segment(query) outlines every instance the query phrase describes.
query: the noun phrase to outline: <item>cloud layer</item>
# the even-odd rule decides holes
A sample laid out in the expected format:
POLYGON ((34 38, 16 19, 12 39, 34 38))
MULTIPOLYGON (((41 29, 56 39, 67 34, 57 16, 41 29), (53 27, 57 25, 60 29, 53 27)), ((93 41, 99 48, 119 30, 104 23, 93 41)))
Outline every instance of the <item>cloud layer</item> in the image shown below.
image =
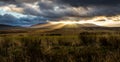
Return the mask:
POLYGON ((80 6, 84 6, 95 5, 104 5, 111 6, 120 4, 120 0, 57 0, 63 2, 63 3, 70 4, 72 6, 78 6, 76 7, 80 6))
POLYGON ((67 17, 84 17, 82 16, 86 17, 101 16, 110 16, 119 15, 120 13, 120 8, 119 10, 120 4, 119 6, 120 2, 119 0, 91 0, 93 1, 89 0, 2 0, 4 1, 0 1, 0 24, 5 24, 21 26, 32 25, 39 23, 44 22, 47 20, 53 20, 58 18, 67 17))

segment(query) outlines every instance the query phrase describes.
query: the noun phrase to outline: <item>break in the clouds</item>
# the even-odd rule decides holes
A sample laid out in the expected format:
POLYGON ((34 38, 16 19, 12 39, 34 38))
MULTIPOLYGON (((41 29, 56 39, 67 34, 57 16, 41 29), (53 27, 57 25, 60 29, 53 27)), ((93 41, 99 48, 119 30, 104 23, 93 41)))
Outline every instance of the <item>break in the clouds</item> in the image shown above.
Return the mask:
POLYGON ((120 13, 120 8, 119 10, 120 4, 119 6, 120 1, 118 0, 91 0, 93 1, 89 0, 1 0, 0 3, 0 24, 5 24, 21 26, 28 25, 33 25, 38 23, 45 22, 47 20, 48 20, 64 17, 70 17, 68 16, 77 17, 75 16, 79 17, 84 16, 84 17, 99 16, 108 16, 119 15, 120 13))

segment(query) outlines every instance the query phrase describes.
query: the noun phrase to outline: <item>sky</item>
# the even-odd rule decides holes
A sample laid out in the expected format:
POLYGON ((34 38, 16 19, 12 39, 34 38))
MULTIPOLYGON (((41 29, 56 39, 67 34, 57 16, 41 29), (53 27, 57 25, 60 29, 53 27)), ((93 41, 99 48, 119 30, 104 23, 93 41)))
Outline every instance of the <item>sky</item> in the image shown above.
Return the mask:
MULTIPOLYGON (((85 19, 87 18, 91 20, 94 19, 98 18, 97 20, 102 17, 102 19, 105 19, 105 22, 107 17, 107 22, 104 23, 113 23, 113 22, 118 26, 120 10, 120 0, 0 0, 0 24, 4 24, 16 26, 29 26, 41 23, 44 23, 49 20, 53 20, 60 19, 67 17, 74 17, 75 20, 75 18, 80 19, 79 22, 81 19, 85 19), (109 19, 111 20, 113 21, 109 21, 109 19), (117 23, 116 21, 117 19, 117 23)), ((68 18, 66 19, 70 19, 72 18, 68 18)), ((88 19, 87 22, 89 21, 88 19)))

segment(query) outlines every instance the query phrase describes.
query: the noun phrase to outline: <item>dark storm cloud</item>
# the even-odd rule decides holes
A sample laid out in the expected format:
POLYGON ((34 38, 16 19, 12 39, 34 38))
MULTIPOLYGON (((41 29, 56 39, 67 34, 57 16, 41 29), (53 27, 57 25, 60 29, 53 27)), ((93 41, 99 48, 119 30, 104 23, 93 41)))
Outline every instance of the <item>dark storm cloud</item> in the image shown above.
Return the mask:
POLYGON ((23 26, 24 25, 30 25, 39 23, 43 21, 49 20, 59 18, 59 19, 63 17, 77 17, 75 16, 79 17, 84 16, 82 17, 86 17, 103 16, 110 16, 119 15, 120 13, 120 3, 119 5, 120 1, 118 0, 113 1, 115 0, 3 0, 1 3, 1 0, 0 1, 0 23, 7 24, 23 26), (22 15, 19 15, 24 17, 22 17, 18 18, 16 14, 14 13, 18 13, 22 15), (36 16, 34 17, 33 18, 28 15, 36 16), (26 15, 28 16, 28 17, 23 16, 26 15), (5 13, 4 14, 4 15, 1 14, 5 13), (42 17, 44 18, 39 18, 42 17))
POLYGON ((3 14, 5 15, 0 15, 0 24, 3 24, 15 26, 30 26, 35 24, 42 23, 46 20, 48 20, 46 18, 34 17, 29 18, 27 17, 16 18, 16 17, 10 14, 3 14), (34 20, 34 21, 33 22, 33 20, 34 20))
POLYGON ((70 4, 72 6, 78 6, 76 7, 80 6, 84 6, 95 5, 107 5, 107 6, 111 5, 109 6, 114 5, 120 4, 120 0, 57 0, 62 2, 68 4, 70 4))
POLYGON ((55 18, 69 16, 106 16, 119 15, 120 13, 120 8, 119 10, 120 4, 119 6, 120 0, 3 0, 4 2, 5 3, 0 3, 0 5, 8 7, 7 8, 7 10, 10 10, 14 12, 15 11, 20 12, 26 14, 28 14, 36 16, 51 17, 49 18, 53 17, 52 18, 54 17, 55 18), (8 1, 11 2, 17 2, 15 3, 11 3, 13 4, 8 3, 8 1), (29 3, 32 2, 34 3, 29 3))

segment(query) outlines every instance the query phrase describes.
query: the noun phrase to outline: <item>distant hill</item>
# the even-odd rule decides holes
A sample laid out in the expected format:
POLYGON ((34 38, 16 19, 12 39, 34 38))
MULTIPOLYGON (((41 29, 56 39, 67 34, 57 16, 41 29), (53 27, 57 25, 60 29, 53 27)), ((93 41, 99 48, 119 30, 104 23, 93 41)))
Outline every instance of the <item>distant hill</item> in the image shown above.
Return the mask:
POLYGON ((51 28, 59 25, 61 24, 56 24, 44 23, 39 23, 41 24, 32 25, 31 28, 51 28))
MULTIPOLYGON (((61 27, 62 28, 78 28, 81 27, 79 28, 84 27, 102 27, 94 24, 86 23, 84 24, 74 24, 70 25, 72 24, 67 24, 61 27)), ((55 24, 51 25, 53 24, 50 25, 49 23, 44 23, 42 24, 37 24, 30 27, 33 28, 50 28, 61 25, 63 24, 55 24)))
MULTIPOLYGON (((76 28, 82 28, 82 27, 102 27, 94 24, 86 23, 85 24, 75 24, 75 25, 73 25, 73 27, 69 27, 69 28, 75 28, 76 27, 76 28), (75 27, 74 26, 75 26, 75 27)), ((65 27, 67 27, 67 26, 72 26, 72 25, 67 25, 65 27)))
POLYGON ((39 23, 41 24, 37 24, 32 26, 28 28, 23 27, 13 26, 8 25, 0 24, 0 34, 16 33, 32 33, 30 34, 34 33, 38 33, 42 34, 45 33, 49 35, 50 34, 54 34, 52 35, 57 34, 66 34, 64 35, 73 34, 79 34, 81 32, 88 31, 92 31, 92 32, 96 31, 100 32, 98 31, 120 31, 120 27, 104 27, 93 24, 88 24, 90 23, 84 24, 72 24, 74 25, 69 24, 65 25, 61 24, 55 24, 43 23, 39 23))
POLYGON ((0 30, 4 30, 11 29, 22 29, 24 27, 14 26, 4 24, 0 24, 0 30))

